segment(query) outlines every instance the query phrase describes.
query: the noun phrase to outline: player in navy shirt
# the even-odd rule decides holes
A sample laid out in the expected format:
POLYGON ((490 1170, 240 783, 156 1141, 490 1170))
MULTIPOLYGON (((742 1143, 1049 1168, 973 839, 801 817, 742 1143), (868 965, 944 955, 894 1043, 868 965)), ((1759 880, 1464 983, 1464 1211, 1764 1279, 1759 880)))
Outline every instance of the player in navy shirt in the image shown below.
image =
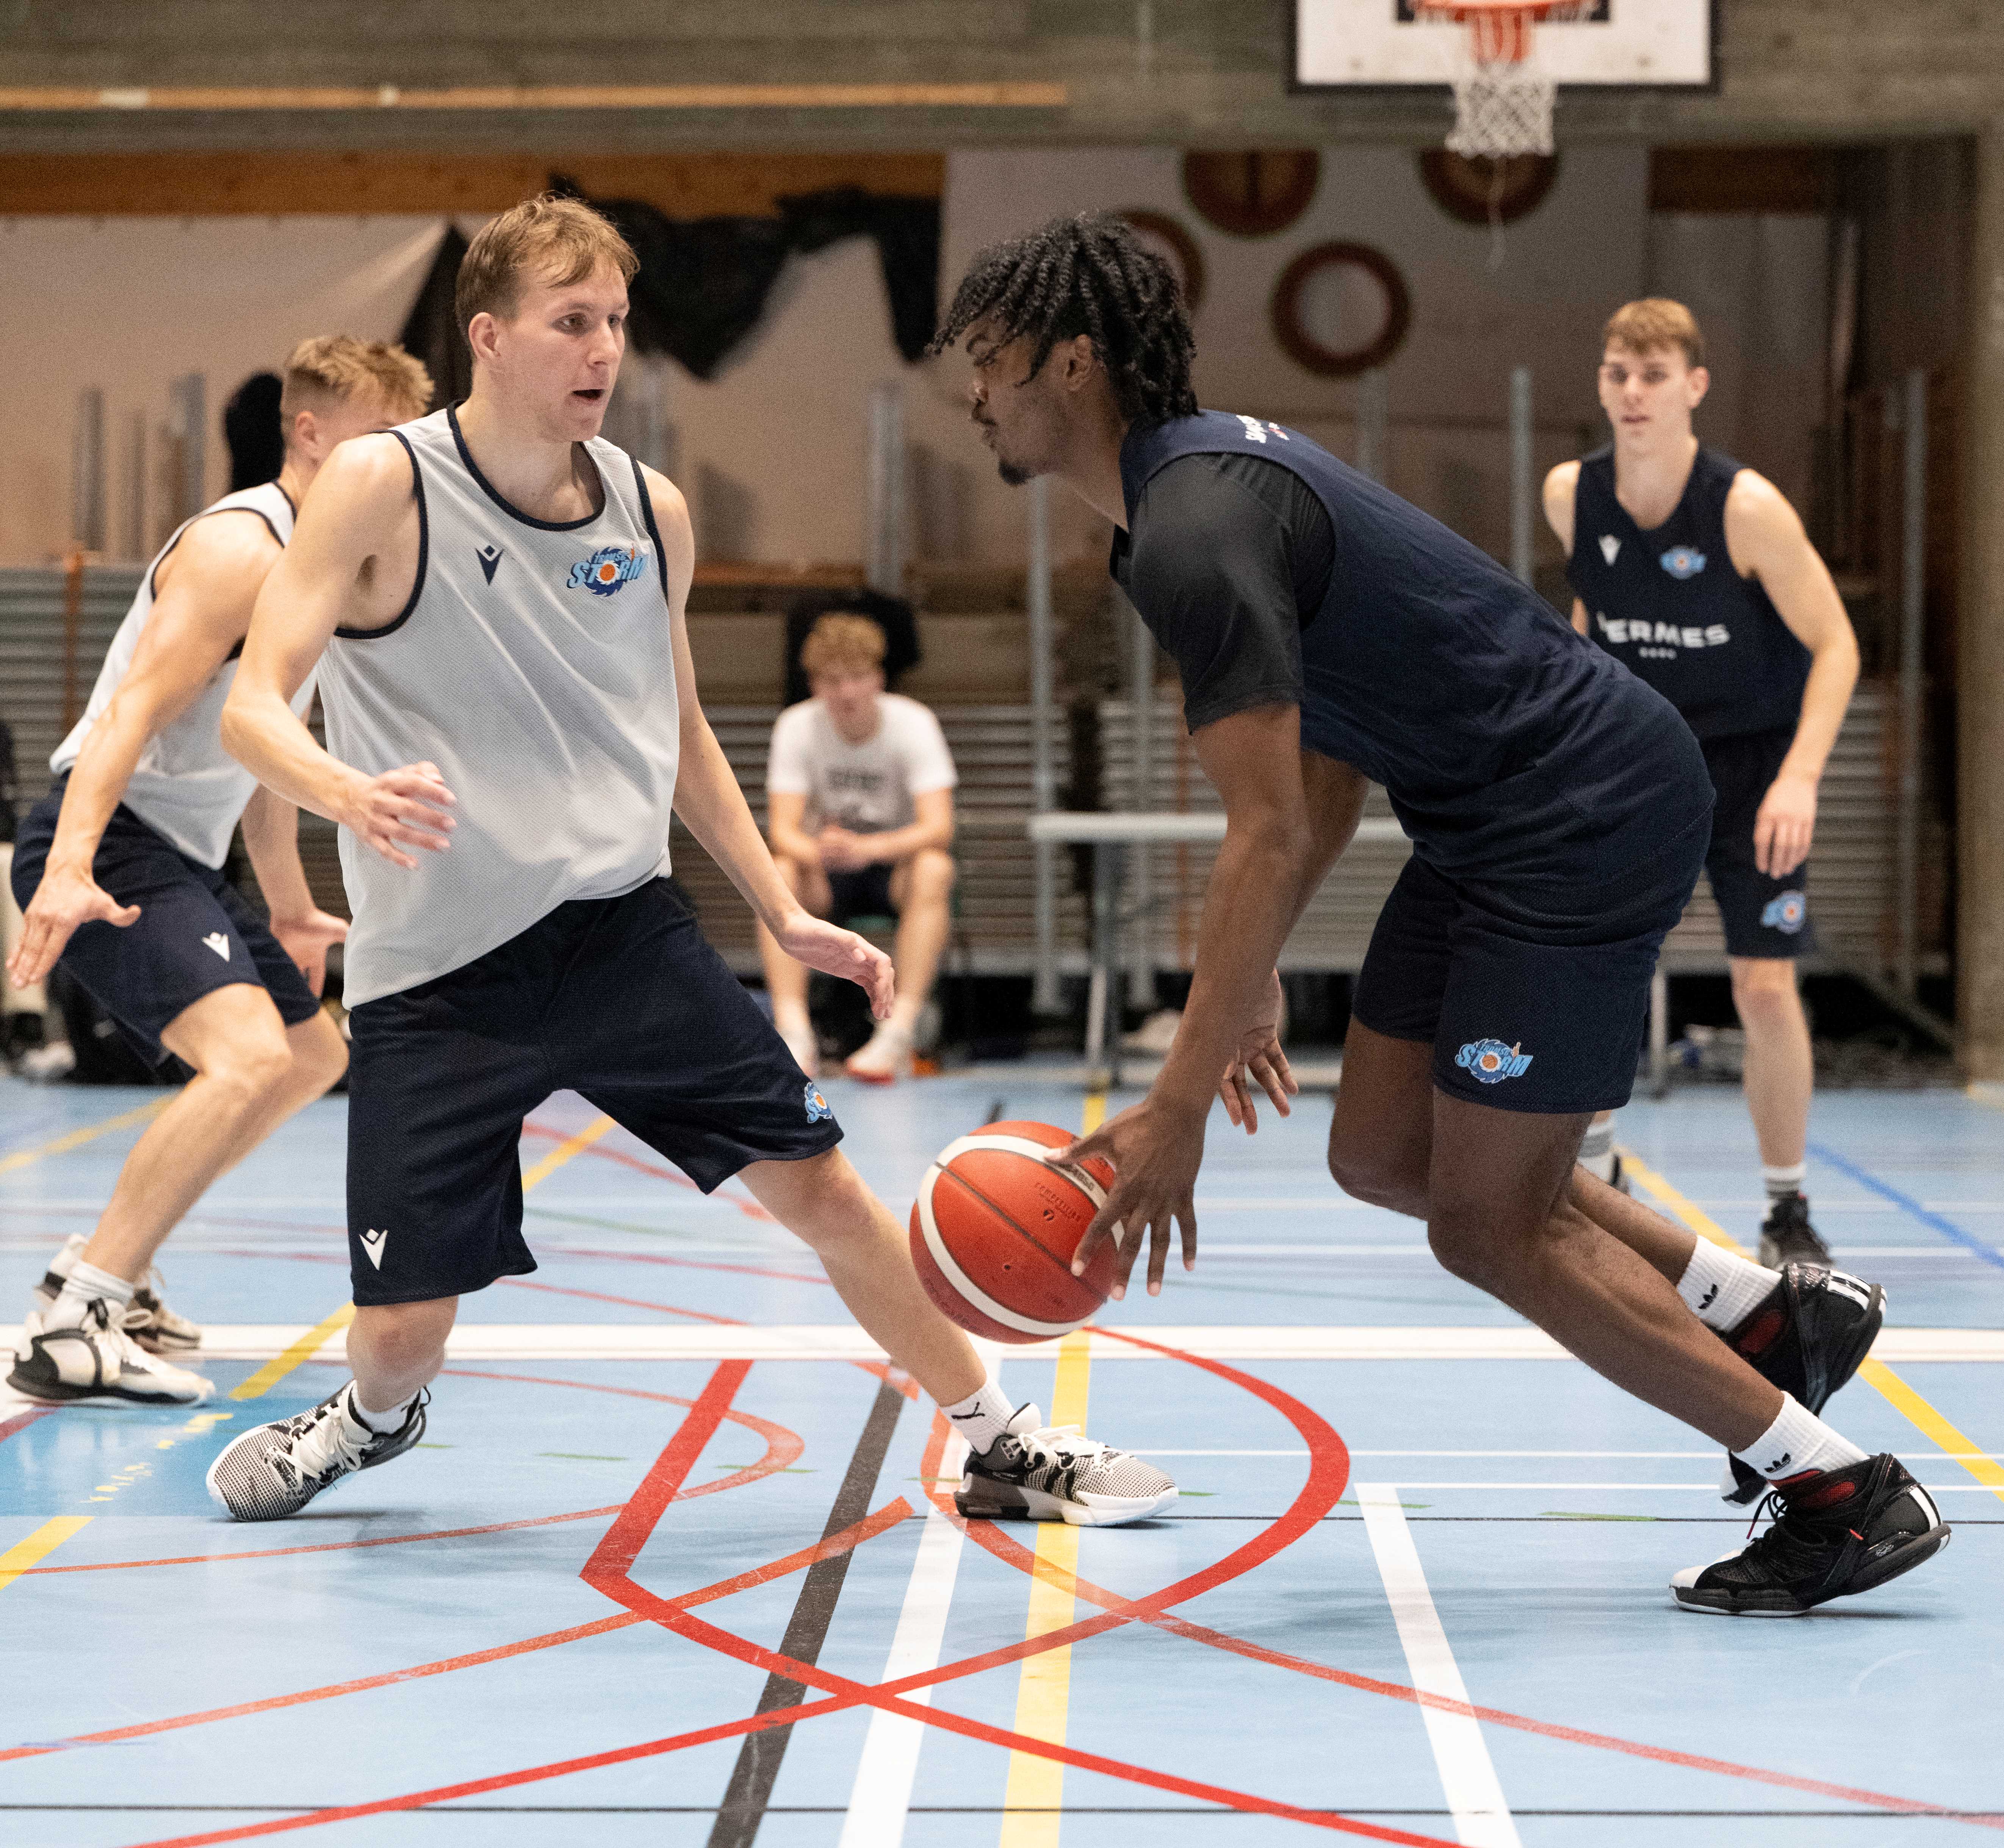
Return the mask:
POLYGON ((1055 1159, 1106 1155, 1117 1180, 1080 1260, 1120 1225, 1119 1287, 1147 1243, 1150 1292, 1159 1291, 1174 1226, 1194 1264, 1193 1192, 1213 1091, 1249 1131, 1256 1086, 1283 1114, 1295 1085, 1277 1040, 1277 957, 1291 928, 1353 834, 1368 780, 1382 782, 1414 847, 1361 972, 1330 1148, 1332 1173, 1353 1194, 1423 1219, 1441 1262, 1522 1313, 1617 1385, 1704 1431, 1777 1486, 1786 1512, 1741 1555, 1676 1575, 1678 1601, 1701 1611, 1789 1613, 1876 1584, 1937 1552, 1947 1534, 1927 1497, 1892 1456, 1869 1458, 1813 1415, 1829 1380, 1855 1369, 1877 1325, 1877 1306, 1796 1284, 1692 1236, 1575 1167, 1590 1115, 1624 1100, 1633 1082, 1656 950, 1690 896, 1710 834, 1711 791, 1698 744, 1671 706, 1477 549, 1294 432, 1253 416, 1198 411, 1189 376, 1194 344, 1172 273, 1116 218, 1065 219, 978 256, 944 321, 935 349, 962 341, 974 366, 971 412, 1008 482, 1055 473, 1115 525, 1112 569, 1181 672, 1194 751, 1224 801, 1228 829, 1204 899, 1192 988, 1173 1049, 1147 1098, 1055 1159))
POLYGON ((1813 1068, 1810 1033, 1796 989, 1795 959, 1814 947, 1806 885, 1819 782, 1859 672, 1856 642, 1835 587, 1792 507, 1771 482, 1698 442, 1692 419, 1710 384, 1699 326, 1682 303, 1653 298, 1626 304, 1606 327, 1598 391, 1614 435, 1610 447, 1553 470, 1544 487, 1547 517, 1568 552, 1575 626, 1672 700, 1701 742, 1717 800, 1706 864, 1725 929, 1736 1008, 1746 1034, 1745 1092, 1757 1134, 1770 1209, 1760 1238, 1763 1264, 1829 1263, 1830 1252, 1813 1229, 1802 1186, 1813 1068))

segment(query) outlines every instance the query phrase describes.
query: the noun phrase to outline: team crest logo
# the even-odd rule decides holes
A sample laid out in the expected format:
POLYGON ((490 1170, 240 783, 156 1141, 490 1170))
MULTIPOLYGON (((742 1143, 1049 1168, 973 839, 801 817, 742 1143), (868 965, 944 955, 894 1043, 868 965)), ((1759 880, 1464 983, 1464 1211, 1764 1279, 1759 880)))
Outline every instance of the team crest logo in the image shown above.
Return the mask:
POLYGON ((1706 554, 1686 545, 1672 548, 1662 555, 1659 561, 1662 568, 1679 581, 1687 580, 1702 572, 1707 563, 1706 554))
POLYGON ((814 1082, 808 1079, 804 1086, 804 1101, 807 1118, 810 1122, 833 1120, 833 1112, 814 1082))
POLYGON ((1761 922, 1765 927, 1776 929, 1792 935, 1801 931, 1806 920, 1806 894, 1799 891, 1785 892, 1769 902, 1762 911, 1761 922))
POLYGON ((1470 1071, 1480 1083, 1493 1084, 1524 1075, 1533 1061, 1533 1055, 1522 1054, 1518 1046, 1508 1046, 1491 1037, 1463 1044, 1456 1056, 1456 1064, 1470 1071))
POLYGON ((594 553, 590 558, 573 565, 566 588, 584 587, 597 596, 611 597, 627 584, 643 576, 648 558, 636 547, 607 546, 594 553))
POLYGON ((1599 542, 1606 563, 1610 566, 1614 563, 1620 551, 1621 542, 1618 537, 1613 535, 1602 535, 1599 542))

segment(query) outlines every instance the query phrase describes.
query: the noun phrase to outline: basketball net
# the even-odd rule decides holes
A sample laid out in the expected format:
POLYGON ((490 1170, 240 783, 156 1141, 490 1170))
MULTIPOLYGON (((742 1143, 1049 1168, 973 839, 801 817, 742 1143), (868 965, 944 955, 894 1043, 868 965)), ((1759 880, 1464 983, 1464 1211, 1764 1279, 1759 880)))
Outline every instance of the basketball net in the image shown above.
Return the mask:
POLYGON ((1589 0, 1414 0, 1414 13, 1423 21, 1466 27, 1456 72, 1451 79, 1457 119, 1445 143, 1450 151, 1469 159, 1552 154, 1556 82, 1543 70, 1536 57, 1536 26, 1541 22, 1576 19, 1585 9, 1589 0))

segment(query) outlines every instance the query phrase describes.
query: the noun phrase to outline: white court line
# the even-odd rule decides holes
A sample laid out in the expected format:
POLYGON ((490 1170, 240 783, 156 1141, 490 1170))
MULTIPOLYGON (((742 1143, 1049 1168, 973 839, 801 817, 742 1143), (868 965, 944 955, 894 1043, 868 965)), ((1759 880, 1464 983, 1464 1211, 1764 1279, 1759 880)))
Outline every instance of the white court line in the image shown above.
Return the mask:
MULTIPOLYGON (((1358 1483, 1353 1487, 1416 1690, 1466 1706, 1468 1692, 1437 1614, 1400 1501, 1400 1486, 1358 1483)), ((1519 1839, 1477 1720, 1472 1713, 1450 1712, 1423 1702, 1421 1711, 1459 1842, 1468 1848, 1520 1848, 1519 1839)))
MULTIPOLYGON (((898 1848, 902 1843, 926 1727, 923 1722, 875 1708, 860 1758, 838 1848, 898 1848)), ((964 1540, 962 1530, 930 1505, 900 1617, 881 1679, 887 1682, 931 1670, 939 1661, 964 1540)), ((966 1452, 965 1440, 950 1435, 939 1464, 941 1478, 958 1478, 966 1452)), ((931 1689, 921 1687, 903 1696, 916 1704, 930 1704, 931 1689)))

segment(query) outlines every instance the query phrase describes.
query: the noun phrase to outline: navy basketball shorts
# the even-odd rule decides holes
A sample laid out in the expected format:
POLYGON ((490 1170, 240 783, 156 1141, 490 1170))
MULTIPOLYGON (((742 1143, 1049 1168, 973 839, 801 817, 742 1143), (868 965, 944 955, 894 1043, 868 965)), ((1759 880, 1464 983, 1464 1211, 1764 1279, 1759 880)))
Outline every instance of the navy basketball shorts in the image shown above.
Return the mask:
POLYGON ((1354 991, 1353 1017, 1387 1037, 1431 1043, 1437 1089, 1470 1103, 1525 1113, 1567 1114, 1618 1108, 1630 1097, 1646 1027, 1649 988, 1662 939, 1679 920, 1694 886, 1710 830, 1704 814, 1617 876, 1521 887, 1458 881, 1413 857, 1382 910, 1354 991))
POLYGON ((1758 810, 1794 740, 1792 726, 1701 742, 1717 800, 1705 866, 1722 919, 1728 952, 1732 957, 1789 960, 1813 952, 1816 944, 1806 899, 1809 868, 1806 861, 1781 879, 1761 873, 1756 861, 1754 828, 1758 810))
POLYGON ((887 863, 876 862, 860 868, 826 875, 832 898, 829 914, 830 920, 846 924, 853 917, 898 917, 899 910, 892 899, 891 885, 894 868, 887 863))
MULTIPOLYGON (((76 929, 58 961, 89 993, 141 1057, 158 1067, 173 1060, 159 1036, 189 1006, 219 989, 240 984, 265 987, 288 1028, 311 1019, 321 1007, 306 979, 254 908, 222 873, 184 855, 123 805, 114 809, 93 860, 93 875, 100 887, 122 904, 139 906, 142 916, 128 927, 93 920, 76 929)), ((23 820, 11 869, 16 901, 25 911, 43 877, 68 779, 63 778, 23 820)))
POLYGON ((352 1011, 348 1170, 349 1234, 355 1303, 376 1306, 455 1296, 537 1268, 524 1238, 520 1141, 524 1117, 556 1090, 570 1089, 675 1165, 707 1193, 753 1162, 805 1159, 833 1148, 842 1137, 827 1103, 664 878, 615 899, 566 902, 510 941, 450 973, 352 1011))

